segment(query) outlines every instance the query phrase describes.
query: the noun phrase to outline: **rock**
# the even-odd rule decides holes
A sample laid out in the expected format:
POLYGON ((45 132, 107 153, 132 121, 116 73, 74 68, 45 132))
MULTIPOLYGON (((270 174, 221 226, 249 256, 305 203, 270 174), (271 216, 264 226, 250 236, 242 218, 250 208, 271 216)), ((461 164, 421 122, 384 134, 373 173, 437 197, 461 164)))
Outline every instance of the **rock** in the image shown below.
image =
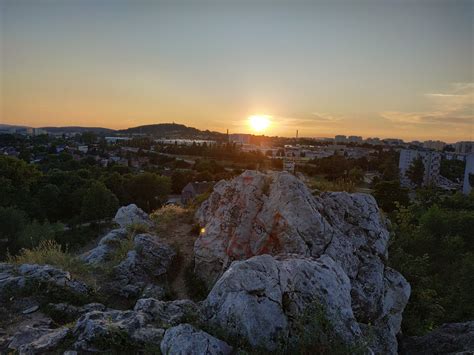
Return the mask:
POLYGON ((106 306, 100 303, 90 303, 83 306, 77 306, 71 305, 67 303, 61 303, 53 304, 51 303, 47 305, 50 316, 58 322, 64 323, 75 320, 83 314, 93 311, 106 311, 106 306))
POLYGON ((152 227, 153 223, 146 212, 139 208, 134 204, 130 204, 130 205, 122 207, 118 210, 114 218, 115 222, 120 225, 121 228, 125 228, 128 226, 135 224, 143 225, 147 227, 152 227))
POLYGON ((116 229, 111 231, 99 241, 98 246, 87 252, 81 256, 81 259, 90 264, 98 265, 107 261, 115 251, 120 242, 124 240, 129 236, 125 228, 120 229, 116 229))
POLYGON ((65 339, 69 332, 68 328, 47 329, 45 328, 33 328, 28 326, 21 330, 14 335, 12 340, 9 345, 9 349, 15 350, 20 354, 35 354, 42 353, 53 350, 65 339))
POLYGON ((152 323, 156 326, 166 328, 175 326, 181 323, 186 323, 192 320, 198 320, 200 317, 200 310, 198 305, 189 300, 179 300, 166 302, 151 298, 144 299, 139 299, 134 308, 135 311, 145 313, 152 323))
POLYGON ((315 303, 323 307, 327 317, 331 320, 336 334, 349 344, 355 343, 361 332, 352 312, 350 294, 350 282, 346 274, 330 257, 324 256, 318 259, 289 256, 275 258, 269 255, 254 256, 247 260, 234 262, 218 281, 209 294, 203 305, 210 324, 226 332, 230 337, 243 338, 253 347, 262 348, 272 351, 277 350, 280 345, 287 343, 296 335, 293 331, 294 322, 301 317, 309 306, 315 303))
MULTIPOLYGON (((143 290, 152 290, 154 284, 162 284, 166 282, 166 274, 176 254, 173 249, 156 236, 148 234, 140 234, 134 237, 134 249, 128 252, 127 257, 118 265, 114 269, 115 277, 113 283, 113 288, 119 290, 121 295, 127 297, 138 297, 143 290)), ((154 288, 157 294, 160 293, 158 289, 154 288)))
POLYGON ((161 343, 161 351, 163 354, 174 355, 196 355, 207 354, 211 355, 216 354, 222 355, 231 354, 232 348, 226 343, 218 339, 203 331, 198 330, 189 324, 182 324, 168 329, 161 343))
POLYGON ((444 324, 438 328, 424 336, 402 337, 400 344, 400 354, 412 355, 417 354, 470 354, 474 353, 474 321, 470 321, 463 323, 452 323, 444 324))
POLYGON ((122 311, 114 310, 105 312, 97 311, 92 311, 81 316, 78 320, 73 330, 73 334, 76 340, 73 346, 74 349, 80 351, 87 351, 94 352, 102 350, 109 350, 114 345, 113 342, 118 340, 131 342, 135 332, 146 326, 146 318, 144 314, 132 311, 122 311))
MULTIPOLYGON (((386 222, 372 196, 359 193, 351 194, 343 192, 323 193, 314 197, 304 183, 289 173, 279 172, 266 174, 253 171, 248 171, 229 181, 222 181, 216 184, 212 193, 196 212, 196 217, 205 231, 195 242, 195 272, 211 287, 234 260, 245 260, 257 255, 296 255, 301 258, 328 256, 340 267, 349 280, 351 301, 344 308, 350 307, 362 330, 378 333, 373 347, 394 354, 397 350, 396 334, 400 331, 401 315, 410 295, 410 286, 400 273, 385 266, 389 236, 386 222)), ((334 293, 334 289, 328 289, 328 295, 334 293)))
POLYGON ((29 314, 35 312, 40 308, 38 307, 40 306, 36 305, 31 307, 27 309, 26 309, 21 313, 23 314, 29 314))
POLYGON ((49 265, 23 264, 19 266, 3 263, 0 266, 0 272, 3 276, 0 280, 0 299, 10 298, 13 295, 27 295, 40 296, 46 293, 51 297, 61 297, 68 298, 69 302, 73 298, 82 299, 88 296, 91 292, 90 288, 83 283, 79 281, 72 279, 70 273, 49 265), (65 295, 60 295, 59 289, 65 295))

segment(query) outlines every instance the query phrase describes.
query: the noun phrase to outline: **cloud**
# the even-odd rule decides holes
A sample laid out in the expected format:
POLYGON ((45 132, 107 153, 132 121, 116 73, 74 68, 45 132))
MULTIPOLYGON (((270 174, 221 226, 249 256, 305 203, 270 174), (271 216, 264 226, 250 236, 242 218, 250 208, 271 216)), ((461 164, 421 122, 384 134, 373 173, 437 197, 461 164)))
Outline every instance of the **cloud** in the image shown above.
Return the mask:
POLYGON ((396 111, 382 112, 380 116, 394 123, 418 126, 457 126, 473 126, 474 122, 474 83, 453 83, 448 92, 428 93, 424 95, 431 103, 432 109, 428 111, 414 112, 404 112, 396 111))

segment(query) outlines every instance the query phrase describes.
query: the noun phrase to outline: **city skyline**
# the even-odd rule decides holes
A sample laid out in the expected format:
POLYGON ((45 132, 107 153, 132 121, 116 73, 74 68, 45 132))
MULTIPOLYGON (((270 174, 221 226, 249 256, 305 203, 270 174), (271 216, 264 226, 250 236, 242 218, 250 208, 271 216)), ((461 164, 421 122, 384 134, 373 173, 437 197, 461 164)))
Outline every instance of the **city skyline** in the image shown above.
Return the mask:
POLYGON ((1 123, 34 126, 99 126, 116 129, 173 121, 201 129, 256 134, 248 125, 249 116, 262 115, 270 117, 271 123, 263 134, 293 137, 297 128, 301 136, 327 137, 339 134, 411 140, 442 140, 448 142, 473 140, 474 83, 472 64, 472 1, 399 1, 273 2, 259 1, 251 3, 243 1, 189 3, 184 1, 173 2, 119 1, 99 0, 86 2, 28 1, 2 0, 0 4, 1 123))

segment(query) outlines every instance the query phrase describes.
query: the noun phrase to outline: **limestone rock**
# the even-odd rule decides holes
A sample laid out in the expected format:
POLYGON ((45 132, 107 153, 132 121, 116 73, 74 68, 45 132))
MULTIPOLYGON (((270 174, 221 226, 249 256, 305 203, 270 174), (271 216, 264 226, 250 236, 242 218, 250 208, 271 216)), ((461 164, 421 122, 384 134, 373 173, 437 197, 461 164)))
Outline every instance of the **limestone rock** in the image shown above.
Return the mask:
POLYGON ((452 323, 444 324, 431 332, 424 336, 402 337, 401 344, 400 354, 410 355, 421 354, 470 354, 474 353, 474 321, 471 321, 463 323, 452 323))
POLYGON ((38 354, 53 350, 65 339, 69 332, 69 328, 59 328, 55 329, 41 328, 35 328, 26 326, 27 327, 21 330, 14 335, 8 349, 15 350, 20 354, 38 354))
POLYGON ((135 311, 145 313, 150 320, 155 326, 167 328, 183 323, 189 322, 192 320, 198 320, 200 317, 200 310, 198 305, 189 300, 179 300, 166 302, 151 298, 138 299, 134 309, 135 311))
POLYGON ((243 337, 251 346, 264 348, 271 351, 275 350, 282 344, 288 343, 291 337, 295 335, 292 330, 293 323, 313 302, 323 306, 327 316, 333 323, 336 334, 348 343, 354 343, 361 333, 350 306, 350 283, 346 274, 330 257, 324 256, 318 259, 304 258, 297 256, 285 256, 277 259, 269 255, 254 256, 247 260, 234 262, 218 281, 204 302, 204 307, 209 323, 224 330, 232 337, 243 337))
POLYGON ((82 260, 89 264, 98 265, 101 263, 106 262, 114 252, 121 241, 125 240, 129 236, 125 228, 117 229, 111 231, 99 241, 98 246, 92 249, 81 256, 82 260))
MULTIPOLYGON (((27 293, 40 296, 43 292, 53 292, 53 287, 57 289, 61 289, 67 292, 70 296, 85 297, 90 293, 90 289, 82 282, 72 279, 70 273, 49 265, 25 264, 18 266, 5 263, 0 263, 0 299, 13 295, 27 293)), ((52 296, 57 296, 56 293, 52 296)))
POLYGON ((138 224, 143 225, 148 227, 152 227, 153 223, 146 212, 139 208, 134 204, 130 204, 130 205, 122 207, 118 210, 113 220, 118 224, 119 224, 121 228, 125 228, 133 224, 138 224))
POLYGON ((199 355, 203 354, 214 355, 222 355, 231 354, 232 348, 226 343, 218 339, 203 331, 198 330, 189 324, 181 324, 179 325, 168 329, 161 343, 161 351, 163 354, 174 355, 199 355))
MULTIPOLYGON (((248 171, 229 181, 221 181, 215 187, 208 200, 203 203, 195 214, 204 231, 195 242, 195 272, 211 287, 234 260, 245 260, 261 254, 280 255, 296 254, 299 258, 329 256, 342 270, 349 280, 351 301, 344 308, 349 307, 363 331, 369 331, 378 334, 373 347, 394 354, 397 350, 396 334, 400 331, 401 315, 410 295, 410 287, 406 280, 396 271, 386 267, 389 234, 386 221, 372 196, 359 193, 332 192, 313 196, 304 183, 290 173, 278 172, 265 174, 253 171, 248 171)), ((327 289, 329 299, 336 290, 327 289)))

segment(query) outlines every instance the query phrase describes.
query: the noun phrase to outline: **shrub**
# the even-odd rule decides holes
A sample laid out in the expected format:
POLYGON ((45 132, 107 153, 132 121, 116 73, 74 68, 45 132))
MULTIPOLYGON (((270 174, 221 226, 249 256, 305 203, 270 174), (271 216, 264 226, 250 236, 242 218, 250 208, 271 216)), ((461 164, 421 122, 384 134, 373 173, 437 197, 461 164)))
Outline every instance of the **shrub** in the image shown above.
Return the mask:
POLYGON ((175 205, 167 205, 153 212, 150 217, 151 217, 157 227, 158 231, 165 231, 169 229, 169 227, 175 225, 179 222, 189 222, 192 218, 192 212, 190 209, 175 205))

